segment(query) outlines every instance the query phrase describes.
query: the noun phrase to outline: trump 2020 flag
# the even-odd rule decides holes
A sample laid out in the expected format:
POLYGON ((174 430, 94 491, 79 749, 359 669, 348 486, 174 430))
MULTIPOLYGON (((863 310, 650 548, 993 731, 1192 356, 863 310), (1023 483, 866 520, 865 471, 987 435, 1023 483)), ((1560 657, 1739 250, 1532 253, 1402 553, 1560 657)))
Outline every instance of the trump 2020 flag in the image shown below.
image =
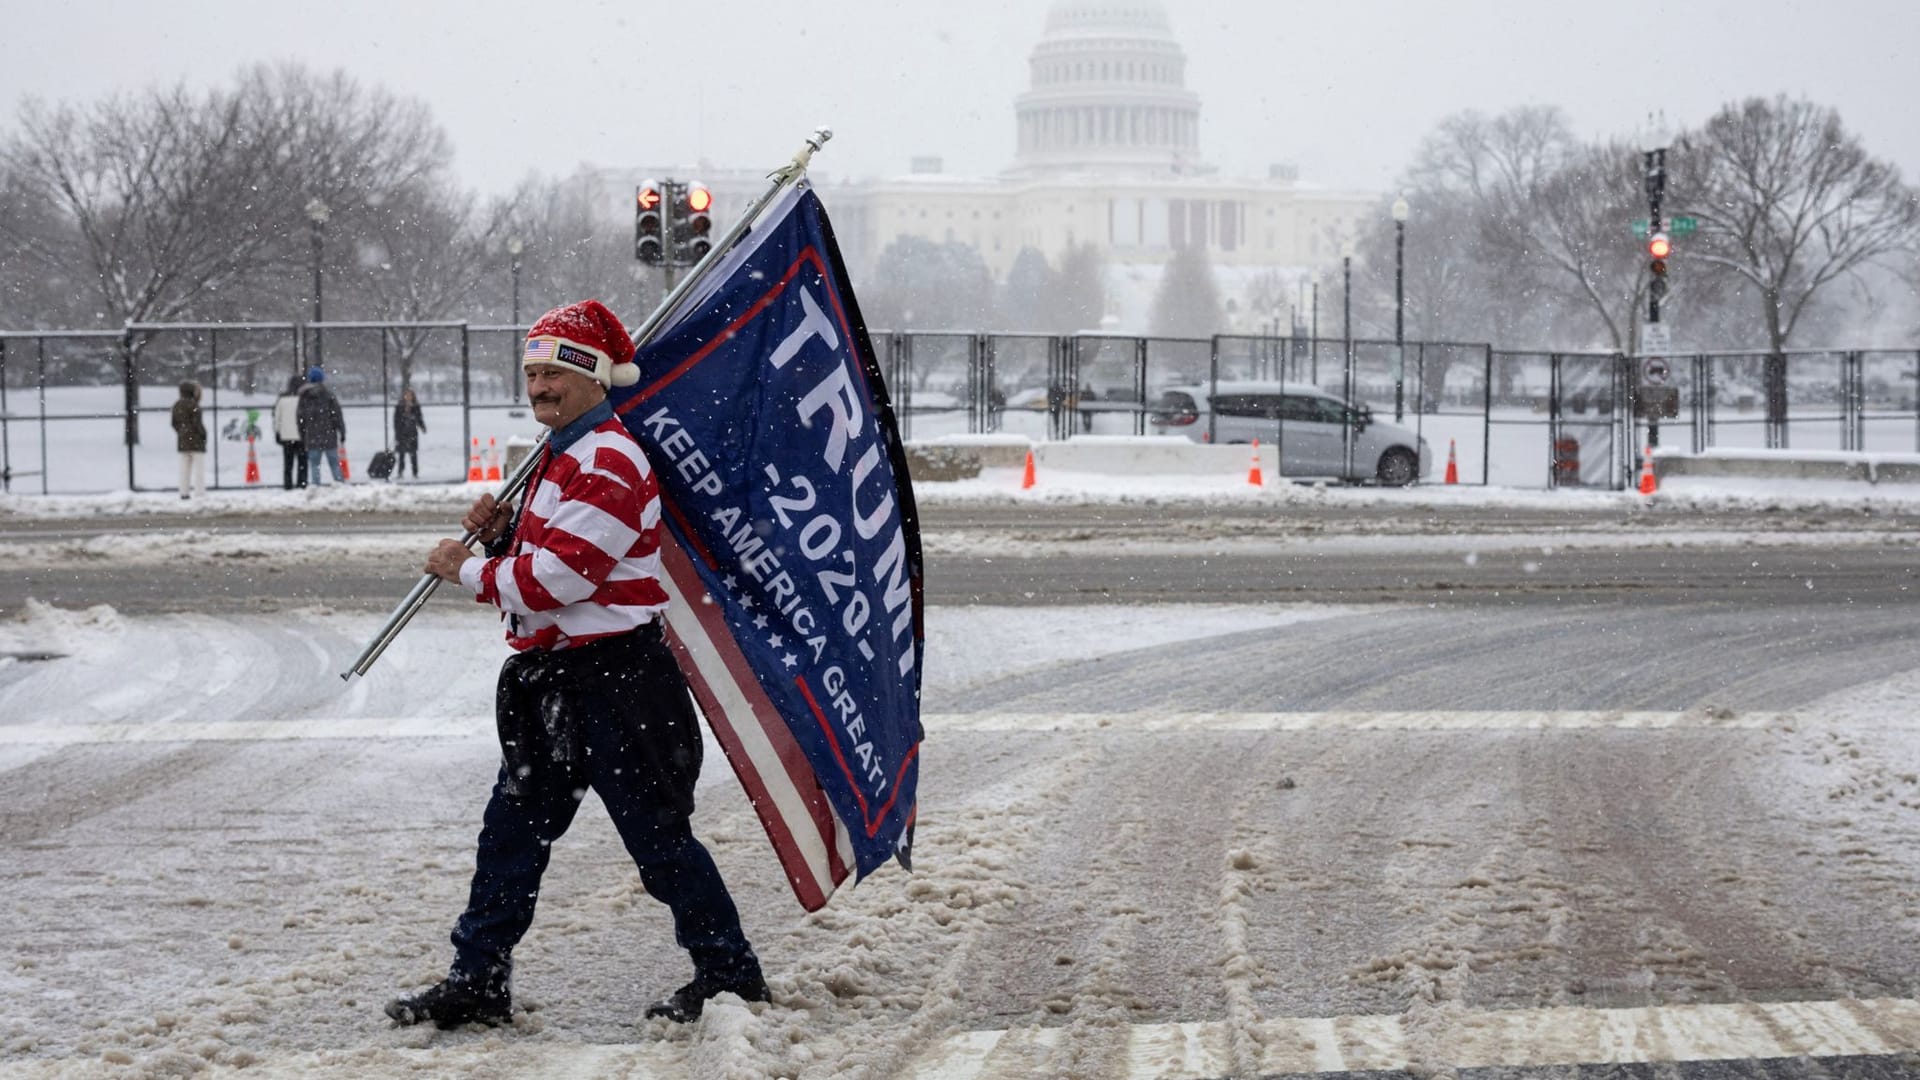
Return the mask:
POLYGON ((923 635, 920 545, 917 516, 898 432, 879 369, 822 206, 812 190, 800 183, 765 208, 745 240, 724 256, 636 356, 642 375, 637 386, 612 390, 613 407, 647 452, 659 478, 664 519, 676 543, 661 545, 669 594, 668 635, 710 726, 749 795, 803 907, 818 910, 849 873, 859 880, 895 856, 907 865, 916 810, 923 635))

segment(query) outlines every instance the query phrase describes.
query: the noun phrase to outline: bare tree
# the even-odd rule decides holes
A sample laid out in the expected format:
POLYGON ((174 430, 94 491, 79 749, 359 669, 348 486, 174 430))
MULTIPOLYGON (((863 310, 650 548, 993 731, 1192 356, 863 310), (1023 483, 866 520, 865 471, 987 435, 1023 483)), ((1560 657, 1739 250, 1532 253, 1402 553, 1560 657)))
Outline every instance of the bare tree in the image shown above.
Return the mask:
MULTIPOLYGON (((1448 117, 1423 142, 1405 178, 1406 194, 1417 218, 1409 223, 1409 316, 1418 318, 1425 336, 1500 342, 1547 340, 1565 328, 1540 302, 1563 288, 1553 264, 1541 257, 1533 214, 1546 182, 1559 171, 1576 146, 1558 108, 1529 105, 1492 117, 1471 110, 1448 117), (1435 278, 1439 296, 1413 287, 1423 275, 1435 278)), ((1391 268, 1390 250, 1391 227, 1384 212, 1361 240, 1368 266, 1391 268)))
POLYGON ((421 107, 364 90, 342 73, 318 77, 295 65, 244 70, 234 89, 195 94, 182 87, 108 99, 86 108, 30 102, 22 109, 20 129, 0 153, 26 190, 55 205, 71 224, 71 234, 54 237, 0 223, 8 240, 42 269, 84 283, 95 295, 101 320, 109 325, 215 315, 237 316, 287 313, 231 310, 235 298, 260 299, 258 285, 306 267, 304 206, 316 196, 329 205, 339 228, 395 190, 444 166, 447 144, 421 107))
MULTIPOLYGON (((443 184, 423 179, 411 182, 375 205, 363 208, 353 218, 351 231, 339 240, 352 254, 354 269, 341 275, 348 284, 333 310, 349 310, 358 318, 400 323, 417 323, 456 320, 473 311, 481 278, 496 266, 497 237, 504 226, 504 207, 496 207, 486 220, 477 220, 470 196, 443 184)), ((446 332, 399 325, 383 332, 393 344, 400 388, 413 384, 415 360, 423 348, 446 332)))
POLYGON ((1836 110, 1780 95, 1772 99, 1755 98, 1722 108, 1691 141, 1703 161, 1705 197, 1696 211, 1702 231, 1694 246, 1698 260, 1745 286, 1758 302, 1768 350, 1763 367, 1768 446, 1786 445, 1787 377, 1783 349, 1814 301, 1836 280, 1855 275, 1872 261, 1911 248, 1920 217, 1915 192, 1901 182, 1897 169, 1868 155, 1859 140, 1845 129, 1836 110))
POLYGON ((215 92, 198 99, 181 87, 137 99, 115 98, 87 110, 29 103, 22 110, 21 130, 4 151, 9 166, 31 193, 58 207, 71 223, 71 231, 53 235, 23 231, 0 219, 18 253, 48 272, 65 276, 93 293, 101 320, 110 325, 175 318, 240 274, 273 268, 286 229, 261 228, 257 216, 241 211, 260 200, 259 187, 276 179, 272 151, 250 145, 243 128, 245 108, 237 96, 215 92))
POLYGON ((4 158, 0 158, 0 235, 10 241, 0 244, 0 326, 14 329, 69 327, 87 323, 86 313, 92 308, 78 294, 77 284, 60 274, 50 273, 30 256, 29 251, 67 243, 72 233, 51 200, 29 184, 4 158))
POLYGON ((1632 349, 1642 299, 1647 289, 1646 257, 1627 235, 1628 222, 1645 209, 1638 204, 1641 172, 1636 151, 1617 143, 1570 146, 1547 174, 1532 178, 1527 187, 1506 189, 1493 203, 1493 220, 1511 222, 1495 228, 1507 242, 1521 244, 1544 287, 1535 293, 1536 312, 1558 328, 1564 339, 1581 344, 1597 343, 1621 352, 1632 349))
MULTIPOLYGON (((631 217, 621 219, 632 191, 619 195, 608 192, 591 171, 583 170, 570 177, 552 181, 530 181, 521 185, 508 201, 495 208, 493 215, 505 214, 505 222, 495 230, 496 237, 521 240, 520 308, 523 323, 552 306, 589 297, 599 298, 631 324, 637 324, 659 299, 659 287, 637 288, 635 279, 653 285, 633 256, 631 217)), ((481 293, 495 301, 491 308, 502 321, 509 315, 510 261, 496 250, 481 293)))
POLYGON ((1688 141, 1702 160, 1704 194, 1695 211, 1701 231, 1692 248, 1697 259, 1748 282, 1758 302, 1770 352, 1783 349, 1810 305, 1827 285, 1879 258, 1911 250, 1920 216, 1915 190, 1902 183, 1896 167, 1870 156, 1832 108, 1782 96, 1727 105, 1688 141))

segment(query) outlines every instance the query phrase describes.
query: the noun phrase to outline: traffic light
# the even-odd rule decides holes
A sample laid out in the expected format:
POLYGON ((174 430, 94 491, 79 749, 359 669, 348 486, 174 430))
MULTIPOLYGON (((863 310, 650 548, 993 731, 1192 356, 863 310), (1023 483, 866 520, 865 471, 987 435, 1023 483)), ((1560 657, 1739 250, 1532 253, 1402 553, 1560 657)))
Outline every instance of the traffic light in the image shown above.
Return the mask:
POLYGON ((635 256, 640 262, 651 265, 660 265, 665 259, 663 218, 664 198, 661 186, 657 181, 648 178, 636 190, 636 217, 635 256))
POLYGON ((673 225, 674 252, 676 263, 689 266, 697 264, 712 248, 710 212, 713 200, 710 190, 702 183, 695 181, 686 184, 680 193, 677 218, 673 225))
POLYGON ((1651 258, 1650 269, 1652 274, 1663 277, 1667 272, 1667 259, 1672 249, 1670 240, 1666 232, 1654 233, 1648 243, 1648 251, 1651 258))

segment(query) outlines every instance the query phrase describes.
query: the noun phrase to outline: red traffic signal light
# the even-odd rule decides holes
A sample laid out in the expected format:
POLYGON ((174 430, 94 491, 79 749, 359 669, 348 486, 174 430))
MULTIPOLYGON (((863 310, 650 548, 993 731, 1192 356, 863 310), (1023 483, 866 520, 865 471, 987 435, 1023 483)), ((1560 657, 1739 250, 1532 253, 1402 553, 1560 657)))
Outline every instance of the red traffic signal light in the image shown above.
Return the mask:
POLYGON ((1650 256, 1657 260, 1663 260, 1670 255, 1672 247, 1669 237, 1665 232, 1656 233, 1649 239, 1648 248, 1650 256))
POLYGON ((674 257, 681 265, 695 265, 712 249, 710 211, 713 204, 712 193, 703 183, 695 181, 687 184, 682 191, 679 212, 673 226, 674 257))
POLYGON ((636 190, 635 255, 639 261, 652 265, 660 264, 665 258, 662 190, 658 182, 650 179, 643 182, 636 190))

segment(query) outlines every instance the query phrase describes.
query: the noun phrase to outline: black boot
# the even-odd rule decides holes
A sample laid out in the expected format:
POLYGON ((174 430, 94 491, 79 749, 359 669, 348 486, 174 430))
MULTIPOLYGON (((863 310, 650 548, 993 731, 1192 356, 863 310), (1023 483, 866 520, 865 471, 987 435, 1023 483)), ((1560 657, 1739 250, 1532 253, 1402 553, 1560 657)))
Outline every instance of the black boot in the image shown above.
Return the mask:
POLYGON ((399 1025, 408 1026, 431 1020, 441 1029, 451 1029, 470 1023, 479 1023, 490 1027, 510 1022, 511 1005, 509 989, 503 979, 458 979, 451 977, 416 995, 391 1001, 385 1007, 385 1013, 399 1025))
POLYGON ((650 1004, 645 1013, 647 1018, 664 1017, 676 1023, 686 1023, 700 1018, 707 1000, 721 993, 733 993, 744 1001, 763 1002, 770 1000, 769 990, 761 974, 756 970, 748 976, 723 978, 699 973, 693 980, 666 998, 650 1004))

